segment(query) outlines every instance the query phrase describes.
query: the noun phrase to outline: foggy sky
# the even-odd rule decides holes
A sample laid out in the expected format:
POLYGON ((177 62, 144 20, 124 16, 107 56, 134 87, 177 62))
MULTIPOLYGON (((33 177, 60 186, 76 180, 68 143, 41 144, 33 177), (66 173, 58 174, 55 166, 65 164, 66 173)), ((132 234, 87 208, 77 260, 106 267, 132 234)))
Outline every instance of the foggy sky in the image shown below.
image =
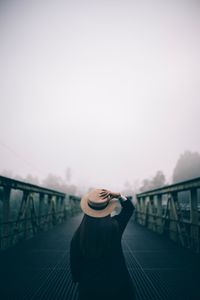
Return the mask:
POLYGON ((200 14, 198 1, 129 1, 125 0, 115 1, 66 1, 62 0, 40 1, 18 1, 0 1, 0 153, 0 173, 7 169, 23 176, 30 173, 42 179, 50 172, 64 177, 66 168, 72 168, 72 182, 82 185, 101 187, 120 190, 127 179, 131 182, 153 176, 157 170, 162 170, 170 181, 175 164, 180 154, 187 150, 200 152, 199 128, 200 124, 200 86, 199 82, 200 76, 200 14))

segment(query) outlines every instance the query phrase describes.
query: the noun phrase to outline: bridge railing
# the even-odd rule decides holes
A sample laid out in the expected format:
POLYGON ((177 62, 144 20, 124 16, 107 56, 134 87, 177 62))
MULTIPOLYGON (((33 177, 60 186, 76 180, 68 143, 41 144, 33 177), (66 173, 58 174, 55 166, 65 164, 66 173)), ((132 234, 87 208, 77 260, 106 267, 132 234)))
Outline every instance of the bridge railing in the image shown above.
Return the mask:
POLYGON ((138 223, 160 234, 164 234, 168 236, 173 240, 179 243, 183 246, 191 249, 196 252, 200 252, 200 178, 196 178, 194 179, 166 186, 156 189, 140 193, 136 195, 137 199, 135 218, 138 223))
POLYGON ((16 180, 1 176, 0 177, 0 249, 5 249, 20 241, 21 240, 29 238, 41 231, 47 230, 56 225, 65 221, 68 215, 74 212, 79 205, 76 205, 77 200, 79 202, 81 198, 66 194, 61 192, 46 188, 16 180))

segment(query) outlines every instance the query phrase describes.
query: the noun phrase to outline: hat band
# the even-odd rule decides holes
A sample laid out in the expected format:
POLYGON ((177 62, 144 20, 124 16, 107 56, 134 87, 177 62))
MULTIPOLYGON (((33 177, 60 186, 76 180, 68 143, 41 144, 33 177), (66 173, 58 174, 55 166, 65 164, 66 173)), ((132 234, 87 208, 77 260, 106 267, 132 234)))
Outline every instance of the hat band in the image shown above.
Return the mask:
POLYGON ((96 210, 102 210, 106 208, 107 207, 109 202, 104 203, 100 203, 96 204, 95 202, 95 205, 93 201, 92 203, 89 199, 88 204, 88 206, 93 209, 96 210))

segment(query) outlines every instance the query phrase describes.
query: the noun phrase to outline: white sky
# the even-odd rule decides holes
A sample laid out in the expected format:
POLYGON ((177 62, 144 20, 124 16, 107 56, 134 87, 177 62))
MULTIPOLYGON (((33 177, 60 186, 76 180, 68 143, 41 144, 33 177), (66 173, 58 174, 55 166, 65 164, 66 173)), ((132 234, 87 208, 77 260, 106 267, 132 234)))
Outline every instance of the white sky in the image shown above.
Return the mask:
POLYGON ((72 182, 82 185, 107 187, 120 190, 126 180, 132 182, 154 175, 157 170, 162 170, 169 180, 179 155, 186 150, 196 151, 200 152, 200 141, 199 137, 200 113, 200 5, 199 1, 157 1, 144 0, 70 1, 61 0, 35 1, 0 1, 0 173, 5 169, 24 176, 29 172, 41 179, 52 173, 64 177, 66 168, 72 167, 72 182))

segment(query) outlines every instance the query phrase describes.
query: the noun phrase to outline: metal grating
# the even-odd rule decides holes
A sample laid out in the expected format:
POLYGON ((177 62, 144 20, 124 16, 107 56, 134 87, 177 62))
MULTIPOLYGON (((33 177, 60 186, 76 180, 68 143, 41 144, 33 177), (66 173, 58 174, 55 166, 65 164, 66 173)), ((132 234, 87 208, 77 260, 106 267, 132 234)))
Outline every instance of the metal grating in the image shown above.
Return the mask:
MULTIPOLYGON (((5 300, 59 299, 66 300, 77 300, 77 284, 72 284, 69 266, 69 244, 72 235, 80 222, 81 214, 56 227, 50 231, 41 233, 33 238, 5 251, 0 253, 0 299, 5 300)), ((130 222, 125 232, 122 243, 127 265, 129 271, 135 287, 138 300, 200 300, 199 285, 200 287, 200 267, 199 256, 181 248, 171 241, 148 230, 137 224, 130 222)))

